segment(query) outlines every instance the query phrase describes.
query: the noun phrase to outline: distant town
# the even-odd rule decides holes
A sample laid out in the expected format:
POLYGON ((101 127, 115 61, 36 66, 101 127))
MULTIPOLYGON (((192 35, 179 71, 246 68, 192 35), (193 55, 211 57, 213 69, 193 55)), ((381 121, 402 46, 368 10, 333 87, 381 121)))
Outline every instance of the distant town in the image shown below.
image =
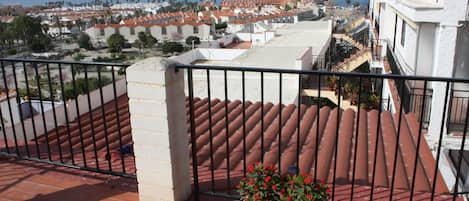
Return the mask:
MULTIPOLYGON (((225 0, 217 4, 210 2, 170 1, 166 2, 158 1, 139 2, 99 1, 79 3, 69 3, 63 1, 49 2, 44 6, 24 7, 20 5, 5 5, 0 8, 0 57, 25 58, 61 59, 79 61, 102 61, 132 63, 138 59, 155 56, 170 56, 184 52, 196 47, 204 47, 223 48, 230 45, 234 42, 241 42, 234 35, 239 32, 252 33, 272 29, 272 23, 292 23, 305 20, 320 20, 330 14, 327 8, 337 9, 333 1, 328 1, 264 0, 253 1, 237 0, 225 0)), ((350 22, 361 13, 353 11, 367 8, 360 8, 357 2, 347 1, 348 9, 339 9, 346 11, 337 22, 350 22)))

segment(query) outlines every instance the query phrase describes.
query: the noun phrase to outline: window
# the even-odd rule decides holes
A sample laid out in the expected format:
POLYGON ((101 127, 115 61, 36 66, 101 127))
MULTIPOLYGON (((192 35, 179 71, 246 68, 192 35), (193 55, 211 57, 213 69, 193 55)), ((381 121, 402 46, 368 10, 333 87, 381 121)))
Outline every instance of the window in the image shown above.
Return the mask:
POLYGON ((115 28, 115 34, 120 34, 119 28, 115 28))
POLYGON ((135 35, 135 29, 136 28, 132 27, 130 29, 130 35, 135 35))
POLYGON ((404 46, 405 44, 406 27, 406 22, 403 20, 402 19, 401 32, 401 39, 400 43, 401 41, 401 46, 404 46))
POLYGON ((194 34, 198 34, 199 32, 199 27, 198 26, 194 26, 193 28, 193 32, 194 34))
POLYGON ((103 36, 105 35, 105 31, 102 27, 100 30, 100 35, 103 36))
POLYGON ((178 26, 177 29, 177 33, 182 34, 182 27, 178 26))
POLYGON ((149 34, 151 33, 150 29, 151 28, 147 27, 146 26, 145 31, 148 35, 149 34))
POLYGON ((167 33, 166 27, 162 27, 161 31, 162 33, 162 35, 166 35, 167 33))

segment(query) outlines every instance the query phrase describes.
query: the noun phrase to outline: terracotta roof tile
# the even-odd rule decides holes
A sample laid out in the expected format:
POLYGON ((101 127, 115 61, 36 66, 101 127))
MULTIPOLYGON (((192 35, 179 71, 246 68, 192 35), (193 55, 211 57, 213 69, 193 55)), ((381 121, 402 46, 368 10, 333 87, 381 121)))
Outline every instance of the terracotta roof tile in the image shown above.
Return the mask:
MULTIPOLYGON (((251 164, 261 160, 261 153, 266 163, 276 164, 278 160, 278 151, 281 150, 281 169, 284 174, 288 167, 296 164, 297 143, 300 143, 299 168, 302 173, 315 173, 315 161, 318 166, 317 173, 319 179, 332 182, 336 144, 338 144, 336 181, 341 185, 351 184, 354 162, 355 139, 358 135, 356 170, 356 184, 363 186, 371 185, 373 165, 373 159, 377 153, 375 186, 386 188, 391 187, 392 173, 397 135, 398 116, 385 111, 380 114, 375 110, 369 111, 361 110, 357 113, 350 109, 343 111, 336 108, 323 107, 318 111, 317 106, 301 106, 299 111, 295 105, 275 105, 271 103, 246 102, 244 107, 240 100, 228 101, 228 116, 225 116, 225 101, 194 98, 194 105, 197 159, 201 180, 210 181, 210 174, 206 174, 212 164, 210 157, 210 141, 212 141, 213 165, 219 177, 223 179, 227 167, 226 140, 227 134, 229 138, 229 152, 230 167, 233 175, 242 175, 243 165, 243 125, 242 112, 245 108, 246 117, 245 129, 246 133, 246 163, 251 164), (300 141, 297 140, 298 129, 297 125, 298 111, 300 112, 300 141), (210 104, 212 117, 210 126, 208 110, 210 104), (261 138, 264 139, 264 153, 261 152, 261 138), (358 133, 356 127, 358 114, 360 118, 358 133), (225 127, 225 118, 228 118, 228 133, 225 127), (378 146, 375 151, 376 137, 379 137, 378 146), (378 118, 381 114, 381 123, 378 128, 378 118), (281 143, 279 147, 279 131, 281 131, 281 143), (264 122, 264 128, 261 128, 261 118, 264 122), (318 161, 314 160, 318 149, 318 161), (265 109, 261 115, 261 107, 265 109), (210 140, 210 132, 214 137, 210 140), (281 122, 278 116, 281 112, 281 122)), ((117 114, 119 117, 123 144, 132 143, 127 96, 123 96, 118 99, 119 111, 115 110, 113 101, 104 106, 106 112, 103 118, 100 108, 93 111, 93 120, 86 114, 80 116, 81 126, 74 120, 70 122, 71 138, 68 137, 66 127, 62 126, 56 129, 59 133, 58 138, 54 130, 49 133, 49 141, 53 154, 53 158, 57 161, 59 145, 64 153, 68 152, 69 141, 74 148, 74 155, 77 163, 82 164, 81 142, 79 129, 81 128, 88 166, 93 167, 95 160, 93 150, 95 145, 98 151, 98 162, 103 170, 107 168, 104 123, 106 122, 108 139, 111 151, 116 152, 119 147, 119 138, 117 130, 117 114), (95 134, 91 133, 91 125, 94 126, 95 134), (92 141, 93 135, 96 143, 92 141)), ((403 116, 400 132, 399 147, 396 164, 395 189, 409 191, 416 150, 418 124, 417 119, 410 114, 403 116)), ((435 162, 422 135, 417 166, 416 183, 416 191, 430 192, 435 162)), ((441 176, 438 174, 437 193, 449 192, 441 176)), ((125 156, 128 172, 135 172, 134 162, 132 156, 125 156)), ((112 167, 119 171, 120 165, 119 158, 112 158, 112 167)), ((44 150, 45 136, 38 139, 44 150)), ((32 151, 34 146, 31 141, 29 146, 32 151)), ((189 103, 186 98, 186 108, 189 103)), ((63 155, 67 159, 71 156, 63 155)))

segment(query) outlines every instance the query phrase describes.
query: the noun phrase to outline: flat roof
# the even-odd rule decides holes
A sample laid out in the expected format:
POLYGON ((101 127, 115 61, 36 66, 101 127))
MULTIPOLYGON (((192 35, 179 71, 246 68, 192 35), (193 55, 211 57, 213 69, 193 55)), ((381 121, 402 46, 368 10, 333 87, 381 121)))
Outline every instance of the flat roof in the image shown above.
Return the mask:
POLYGON ((207 60, 194 62, 195 64, 214 65, 237 66, 268 67, 273 68, 295 68, 295 60, 301 56, 310 46, 312 49, 312 55, 323 55, 327 49, 331 36, 331 25, 330 21, 303 21, 298 23, 285 26, 276 30, 276 37, 262 46, 253 46, 244 53, 232 60, 207 60))
POLYGON ((268 47, 295 47, 299 46, 308 47, 312 47, 312 55, 323 55, 327 49, 329 43, 331 38, 332 29, 330 20, 327 21, 302 21, 295 24, 288 25, 277 30, 276 29, 276 34, 279 35, 265 45, 268 47))

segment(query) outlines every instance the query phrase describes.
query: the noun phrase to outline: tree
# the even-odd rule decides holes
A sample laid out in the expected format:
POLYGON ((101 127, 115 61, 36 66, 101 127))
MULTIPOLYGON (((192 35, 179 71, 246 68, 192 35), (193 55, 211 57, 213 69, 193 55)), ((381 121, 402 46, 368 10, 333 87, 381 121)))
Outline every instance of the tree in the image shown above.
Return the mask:
POLYGON ((88 35, 85 33, 81 33, 78 38, 77 40, 77 44, 78 44, 80 48, 85 48, 83 49, 89 50, 93 49, 93 47, 91 43, 89 35, 88 35))
POLYGON ((162 49, 163 53, 168 54, 166 53, 182 52, 184 49, 183 45, 181 43, 175 42, 164 42, 162 46, 162 49))
POLYGON ((191 46, 193 42, 195 46, 196 45, 200 44, 200 38, 196 36, 189 36, 185 39, 187 40, 185 41, 187 45, 191 46))
POLYGON ((47 51, 50 47, 50 40, 44 31, 46 31, 45 27, 41 25, 41 18, 35 18, 25 15, 20 15, 13 20, 11 24, 7 28, 15 38, 19 39, 25 44, 32 50, 36 52, 41 51, 47 51))
POLYGON ((226 22, 222 22, 224 23, 219 23, 215 24, 215 29, 219 30, 220 29, 224 29, 228 27, 226 26, 228 26, 226 22))
POLYGON ((152 48, 158 41, 157 39, 153 37, 150 33, 140 32, 138 34, 138 39, 143 46, 141 47, 144 48, 152 48))
POLYGON ((140 54, 142 54, 142 50, 144 46, 144 44, 139 40, 141 39, 137 39, 137 41, 136 39, 133 45, 135 48, 138 48, 140 54))
POLYGON ((101 76, 101 82, 96 78, 95 77, 86 79, 82 78, 77 78, 75 81, 75 86, 73 86, 73 82, 69 82, 65 84, 64 88, 64 92, 65 100, 74 99, 79 95, 81 94, 85 94, 94 90, 100 87, 106 86, 108 84, 112 83, 112 81, 109 77, 105 76, 101 76))
POLYGON ((155 44, 158 43, 158 40, 150 34, 148 32, 146 35, 146 41, 145 46, 146 48, 150 48, 154 47, 155 44))
POLYGON ((138 39, 142 44, 146 44, 147 37, 145 33, 146 32, 139 32, 138 35, 138 39))
POLYGON ((25 43, 26 43, 30 40, 32 36, 43 34, 43 30, 41 24, 41 20, 38 18, 33 18, 29 16, 25 15, 20 15, 14 19, 10 25, 9 29, 20 39, 25 43))
POLYGON ((124 36, 121 35, 116 33, 117 34, 112 34, 108 39, 107 41, 110 53, 111 52, 115 52, 119 53, 121 52, 126 40, 125 40, 124 36))
POLYGON ((49 38, 46 35, 42 34, 41 35, 33 36, 28 44, 29 48, 34 52, 42 52, 46 51, 50 49, 51 42, 49 38))

